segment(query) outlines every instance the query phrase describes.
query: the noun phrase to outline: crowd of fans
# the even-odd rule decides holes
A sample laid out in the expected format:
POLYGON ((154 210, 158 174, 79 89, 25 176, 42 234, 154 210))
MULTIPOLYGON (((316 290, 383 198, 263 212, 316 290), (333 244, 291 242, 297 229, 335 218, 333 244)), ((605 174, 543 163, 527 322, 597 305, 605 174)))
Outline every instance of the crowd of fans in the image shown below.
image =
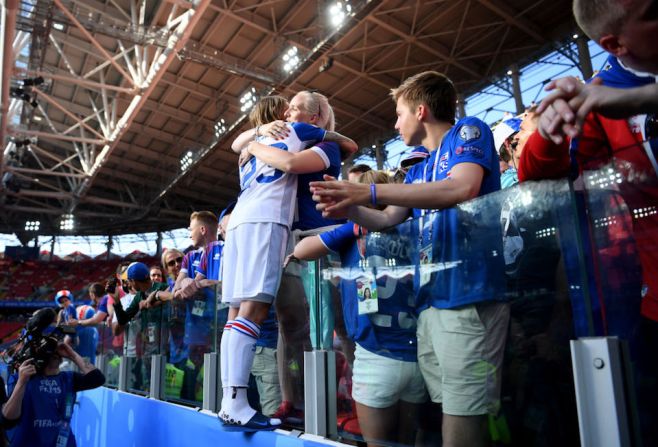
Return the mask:
MULTIPOLYGON (((226 431, 270 430, 302 417, 302 353, 312 347, 339 351, 342 392, 352 397, 341 426, 363 436, 369 445, 422 443, 421 438, 439 423, 443 446, 486 446, 495 431, 500 438, 501 382, 535 375, 514 366, 506 377, 502 366, 509 340, 526 336, 525 349, 547 351, 536 330, 514 318, 525 310, 505 292, 505 283, 523 284, 512 268, 518 252, 504 205, 486 234, 465 233, 456 206, 529 180, 575 177, 612 161, 632 180, 619 185, 619 196, 632 208, 658 202, 657 147, 658 50, 652 40, 658 31, 658 15, 653 1, 575 0, 574 13, 580 28, 610 54, 606 68, 585 84, 576 78, 556 79, 546 87, 551 92, 539 106, 532 105, 521 117, 506 119, 493 130, 476 117, 455 118, 457 93, 451 79, 432 70, 411 76, 390 92, 398 115, 395 127, 406 145, 416 147, 394 173, 376 171, 364 165, 352 166, 346 180, 339 180, 341 162, 358 148, 352 140, 334 131, 334 114, 326 96, 303 90, 289 101, 276 95, 260 99, 250 114, 252 128, 238 136, 231 147, 239 156, 240 197, 219 215, 206 210, 190 214, 189 234, 194 248, 185 254, 172 248, 163 252, 160 264, 120 263, 112 280, 88 286, 91 306, 73 307, 69 290, 56 293, 60 323, 78 329, 70 341, 82 356, 93 359, 99 342, 106 353, 122 354, 129 359, 132 385, 141 390, 149 387, 151 354, 166 354, 166 397, 194 401, 203 399, 203 353, 219 350, 222 389, 219 416, 226 431), (468 275, 446 264, 460 259, 460 237, 476 237, 482 253, 505 253, 505 264, 473 259, 468 275), (338 256, 338 280, 321 284, 323 302, 305 298, 315 296, 314 276, 299 262, 338 256), (414 276, 388 277, 381 260, 391 259, 391 247, 378 243, 372 232, 383 230, 397 244, 394 257, 398 264, 417 266, 414 276), (94 330, 104 324, 112 334, 105 338, 94 330)), ((643 399, 657 398, 658 286, 657 215, 632 221, 642 272, 640 341, 637 346, 643 399)), ((568 265, 570 261, 545 250, 544 257, 568 265)), ((642 431, 652 446, 651 423, 642 431)), ((647 409, 642 425, 656 413, 647 409)))

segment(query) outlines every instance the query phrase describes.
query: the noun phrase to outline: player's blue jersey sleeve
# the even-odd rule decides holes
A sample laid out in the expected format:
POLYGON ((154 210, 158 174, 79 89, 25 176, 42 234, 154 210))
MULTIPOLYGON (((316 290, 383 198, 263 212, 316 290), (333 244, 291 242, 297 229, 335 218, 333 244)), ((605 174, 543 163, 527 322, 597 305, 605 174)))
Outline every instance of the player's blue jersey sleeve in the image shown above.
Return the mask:
POLYGON ((455 125, 454 130, 450 136, 453 140, 448 142, 451 147, 448 170, 460 163, 466 162, 481 165, 487 172, 491 171, 493 165, 492 161, 496 154, 493 141, 493 136, 489 126, 479 119, 474 117, 465 117, 455 125))
POLYGON ((354 231, 355 224, 351 222, 348 222, 334 229, 319 235, 322 242, 330 251, 338 253, 342 251, 348 246, 353 243, 356 238, 354 231))
POLYGON ((104 295, 106 296, 103 296, 99 304, 98 309, 99 312, 103 312, 107 314, 109 314, 108 305, 109 296, 108 295, 104 295))
MULTIPOLYGON (((320 142, 311 149, 321 157, 325 165, 326 170, 337 166, 339 170, 340 168, 341 161, 340 154, 340 148, 338 144, 334 142, 320 142)), ((329 174, 332 175, 337 176, 333 174, 329 174)))
POLYGON ((326 132, 325 130, 315 126, 305 123, 293 123, 291 127, 295 132, 300 140, 306 142, 316 142, 321 141, 324 139, 326 132))

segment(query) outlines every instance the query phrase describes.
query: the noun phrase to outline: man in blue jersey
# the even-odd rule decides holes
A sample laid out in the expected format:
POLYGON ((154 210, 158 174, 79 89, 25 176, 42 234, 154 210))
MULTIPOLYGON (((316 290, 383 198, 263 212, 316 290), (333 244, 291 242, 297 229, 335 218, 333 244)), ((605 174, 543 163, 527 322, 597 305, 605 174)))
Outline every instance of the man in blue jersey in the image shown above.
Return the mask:
MULTIPOLYGON (((399 224, 412 214, 423 225, 420 252, 421 263, 427 263, 427 267, 460 260, 459 246, 462 229, 457 219, 458 213, 454 205, 500 189, 500 173, 492 135, 487 125, 477 118, 467 117, 455 123, 456 91, 451 81, 442 74, 429 71, 412 76, 391 92, 396 104, 397 121, 395 125, 405 143, 410 146, 422 145, 433 152, 428 159, 412 168, 405 179, 405 185, 367 185, 333 181, 311 183, 318 206, 328 217, 346 217, 373 231, 399 224), (390 205, 381 212, 361 206, 369 203, 390 205), (442 210, 427 219, 428 210, 442 210)), ((499 404, 501 366, 510 307, 503 300, 503 291, 489 285, 499 282, 500 272, 483 262, 478 271, 472 271, 469 278, 460 267, 429 275, 416 275, 421 284, 418 298, 418 360, 432 400, 443 405, 443 444, 454 446, 486 446, 486 415, 497 411, 499 404)), ((496 249, 501 242, 490 238, 496 249)))
POLYGON ((218 282, 223 250, 223 243, 217 240, 218 226, 218 219, 216 215, 208 210, 191 213, 189 231, 191 240, 195 250, 189 251, 185 256, 174 289, 175 298, 183 299, 186 305, 185 334, 185 342, 190 348, 190 352, 200 349, 203 351, 209 349, 211 330, 210 326, 215 308, 215 294, 213 282, 218 282), (205 256, 205 268, 201 275, 211 282, 201 285, 196 279, 205 256), (213 287, 203 287, 207 285, 213 287))
POLYGON ((67 344, 60 342, 55 351, 48 354, 48 361, 42 370, 37 370, 33 359, 27 360, 20 365, 17 373, 11 376, 8 385, 10 396, 1 409, 4 427, 16 427, 8 435, 11 446, 50 447, 55 446, 76 447, 76 441, 70 427, 70 422, 76 399, 76 392, 101 386, 105 380, 103 374, 95 367, 86 361, 67 344), (68 358, 80 369, 80 373, 71 371, 61 372, 59 368, 62 358, 68 358))

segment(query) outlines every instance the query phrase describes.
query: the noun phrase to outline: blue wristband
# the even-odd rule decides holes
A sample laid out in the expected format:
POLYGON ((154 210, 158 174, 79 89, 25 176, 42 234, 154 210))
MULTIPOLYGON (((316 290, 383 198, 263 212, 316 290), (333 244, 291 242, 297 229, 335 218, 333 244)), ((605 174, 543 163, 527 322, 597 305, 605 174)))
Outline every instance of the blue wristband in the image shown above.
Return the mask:
POLYGON ((374 184, 370 184, 371 198, 371 204, 374 206, 378 205, 377 204, 376 185, 376 184, 372 183, 374 184))

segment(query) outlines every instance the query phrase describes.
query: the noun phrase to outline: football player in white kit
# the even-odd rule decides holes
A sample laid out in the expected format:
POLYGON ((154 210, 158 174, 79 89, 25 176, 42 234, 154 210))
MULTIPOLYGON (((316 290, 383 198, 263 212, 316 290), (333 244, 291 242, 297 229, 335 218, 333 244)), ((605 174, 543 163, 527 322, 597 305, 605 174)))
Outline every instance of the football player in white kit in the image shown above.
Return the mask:
MULTIPOLYGON (((250 158, 240 166, 241 193, 229 223, 224 251, 223 278, 227 278, 223 283, 222 300, 231 306, 228 320, 223 333, 221 345, 221 368, 223 391, 222 407, 220 414, 227 430, 251 431, 273 429, 280 425, 280 420, 267 418, 249 406, 246 395, 247 386, 254 355, 253 348, 260 333, 260 324, 265 319, 279 288, 288 236, 295 209, 297 188, 297 176, 275 168, 256 158, 250 158)), ((350 139, 303 122, 287 124, 288 136, 280 140, 256 135, 256 140, 263 145, 294 154, 328 137, 345 144, 354 144, 350 139)), ((261 99, 251 113, 250 118, 257 130, 261 125, 283 118, 289 103, 284 98, 272 96, 261 99)))

